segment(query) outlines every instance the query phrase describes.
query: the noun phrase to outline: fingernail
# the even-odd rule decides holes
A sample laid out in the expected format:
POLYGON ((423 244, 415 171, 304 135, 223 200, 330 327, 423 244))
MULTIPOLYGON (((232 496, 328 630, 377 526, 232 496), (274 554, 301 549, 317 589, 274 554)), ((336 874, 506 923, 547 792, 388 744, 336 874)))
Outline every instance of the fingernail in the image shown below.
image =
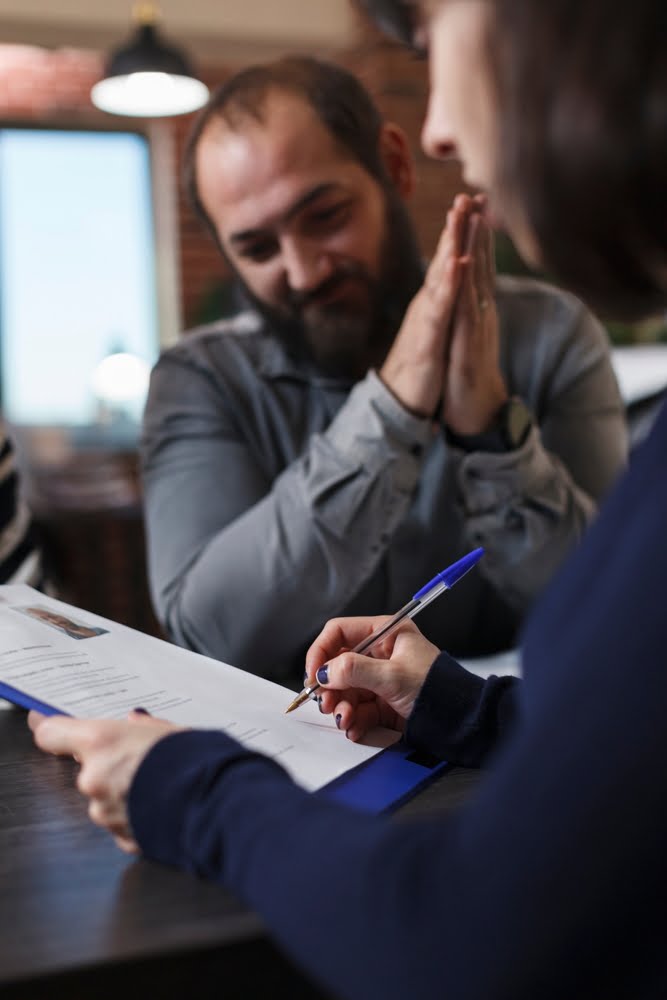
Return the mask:
POLYGON ((323 711, 322 706, 322 697, 318 695, 317 701, 319 710, 322 714, 323 711))
POLYGON ((338 713, 335 717, 336 726, 340 729, 340 724, 342 719, 342 715, 338 713))
POLYGON ((329 680, 328 675, 328 663, 318 669, 317 674, 317 680, 319 684, 327 684, 329 680))
POLYGON ((135 713, 145 715, 151 715, 149 711, 142 707, 135 707, 133 710, 135 713))

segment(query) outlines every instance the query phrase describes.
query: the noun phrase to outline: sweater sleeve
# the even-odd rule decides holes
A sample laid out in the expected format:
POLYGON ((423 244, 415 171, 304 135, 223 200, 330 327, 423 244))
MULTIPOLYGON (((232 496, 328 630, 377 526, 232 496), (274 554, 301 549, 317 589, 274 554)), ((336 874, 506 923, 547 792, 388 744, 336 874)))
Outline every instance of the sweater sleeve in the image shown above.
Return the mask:
POLYGON ((436 659, 429 672, 407 723, 405 737, 411 746, 454 764, 472 767, 479 767, 491 752, 496 749, 513 724, 516 714, 517 678, 492 676, 484 680, 469 672, 444 651, 436 659))

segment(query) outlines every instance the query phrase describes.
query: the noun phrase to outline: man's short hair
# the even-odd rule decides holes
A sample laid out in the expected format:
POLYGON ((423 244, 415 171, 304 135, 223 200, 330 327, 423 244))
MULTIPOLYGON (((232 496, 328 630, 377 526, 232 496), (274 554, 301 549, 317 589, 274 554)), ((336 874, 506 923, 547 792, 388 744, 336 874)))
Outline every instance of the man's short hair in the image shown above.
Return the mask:
POLYGON ((218 241, 214 226, 200 199, 196 170, 196 152, 201 136, 211 121, 219 119, 234 131, 249 117, 261 123, 269 93, 279 91, 295 95, 308 104, 341 148, 347 152, 378 180, 385 181, 387 177, 379 146, 382 118, 366 89, 353 74, 339 66, 310 57, 287 57, 267 64, 251 66, 237 73, 215 90, 196 120, 188 140, 184 157, 184 186, 192 208, 218 241))

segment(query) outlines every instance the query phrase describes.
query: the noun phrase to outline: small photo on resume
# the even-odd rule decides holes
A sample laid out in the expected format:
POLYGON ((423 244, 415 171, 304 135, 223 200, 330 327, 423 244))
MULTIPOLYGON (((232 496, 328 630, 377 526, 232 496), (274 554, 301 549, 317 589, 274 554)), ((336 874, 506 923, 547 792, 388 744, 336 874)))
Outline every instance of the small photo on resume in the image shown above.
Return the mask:
POLYGON ((82 622, 78 622, 56 611, 40 605, 14 607, 13 609, 65 634, 70 638, 79 640, 92 638, 108 633, 108 630, 98 627, 88 625, 82 622))

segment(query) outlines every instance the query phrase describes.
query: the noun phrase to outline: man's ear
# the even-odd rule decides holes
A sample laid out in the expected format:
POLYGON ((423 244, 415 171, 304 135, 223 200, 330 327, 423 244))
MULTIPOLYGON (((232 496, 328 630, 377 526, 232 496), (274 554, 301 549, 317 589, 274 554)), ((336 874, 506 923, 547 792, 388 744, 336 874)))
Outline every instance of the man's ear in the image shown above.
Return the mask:
POLYGON ((390 179, 403 199, 408 199, 413 192, 415 185, 415 166, 408 139, 405 132, 397 125, 391 122, 387 122, 382 125, 379 141, 380 153, 390 179))

